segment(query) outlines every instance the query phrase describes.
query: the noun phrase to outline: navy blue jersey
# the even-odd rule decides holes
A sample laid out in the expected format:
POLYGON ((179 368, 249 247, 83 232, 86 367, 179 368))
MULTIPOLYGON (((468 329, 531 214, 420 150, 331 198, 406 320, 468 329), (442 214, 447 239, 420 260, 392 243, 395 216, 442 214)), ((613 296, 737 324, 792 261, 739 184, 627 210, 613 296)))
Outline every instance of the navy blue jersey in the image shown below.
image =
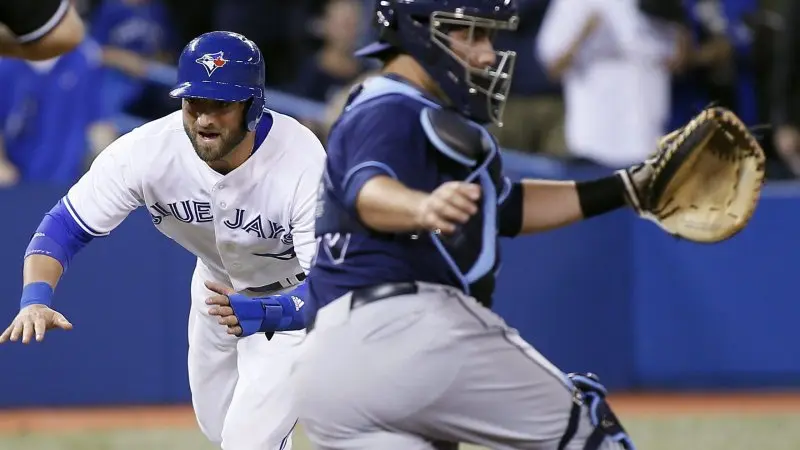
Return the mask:
MULTIPOLYGON (((309 276, 310 306, 312 313, 328 303, 354 289, 389 282, 421 281, 449 285, 468 290, 462 273, 455 268, 451 257, 443 252, 442 243, 430 233, 383 233, 368 229, 359 221, 355 206, 357 195, 366 182, 375 176, 384 175, 395 178, 411 189, 427 192, 454 178, 442 170, 441 156, 431 143, 421 120, 423 110, 430 107, 441 108, 438 104, 401 80, 387 77, 378 77, 368 81, 352 94, 343 114, 332 129, 328 139, 326 168, 320 188, 316 226, 318 245, 316 259, 309 276)), ((521 227, 521 189, 503 178, 499 218, 493 217, 500 225, 494 236, 488 236, 488 245, 493 247, 491 265, 495 268, 498 257, 495 250, 497 234, 514 236, 521 227)), ((479 232, 467 238, 466 245, 479 248, 484 245, 484 236, 479 232)), ((494 272, 489 277, 492 291, 494 272)))

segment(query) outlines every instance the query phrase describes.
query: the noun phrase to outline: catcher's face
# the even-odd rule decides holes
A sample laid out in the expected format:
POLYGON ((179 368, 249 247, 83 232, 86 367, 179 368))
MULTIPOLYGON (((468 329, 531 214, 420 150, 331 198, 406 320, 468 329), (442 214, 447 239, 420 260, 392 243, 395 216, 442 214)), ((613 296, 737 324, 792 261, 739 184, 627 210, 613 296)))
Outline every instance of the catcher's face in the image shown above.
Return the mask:
POLYGON ((497 56, 492 41, 493 35, 493 31, 485 28, 451 27, 447 35, 450 39, 450 48, 455 55, 467 66, 471 68, 481 70, 486 69, 496 64, 497 56))
POLYGON ((247 132, 242 125, 244 120, 246 103, 240 102, 226 102, 214 100, 187 98, 182 103, 184 129, 192 144, 197 154, 203 161, 210 162, 220 160, 228 156, 245 139, 247 132))

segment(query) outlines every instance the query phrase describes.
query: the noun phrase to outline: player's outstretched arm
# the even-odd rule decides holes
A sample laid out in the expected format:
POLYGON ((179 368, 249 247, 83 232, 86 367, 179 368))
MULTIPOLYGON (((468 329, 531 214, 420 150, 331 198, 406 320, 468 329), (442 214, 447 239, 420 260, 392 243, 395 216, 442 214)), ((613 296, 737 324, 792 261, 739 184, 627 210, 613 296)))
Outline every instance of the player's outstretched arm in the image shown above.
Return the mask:
POLYGON ((615 174, 608 177, 586 182, 538 180, 525 179, 521 181, 522 197, 522 221, 521 234, 529 234, 545 231, 568 225, 583 219, 603 214, 622 207, 626 205, 625 184, 619 175, 615 174))
POLYGON ((92 236, 82 230, 67 210, 65 199, 62 199, 47 213, 34 234, 28 246, 25 256, 23 270, 23 287, 19 312, 11 324, 0 336, 0 344, 9 341, 21 341, 26 345, 35 334, 36 341, 42 341, 46 331, 55 328, 70 330, 73 326, 64 316, 51 307, 54 290, 72 257, 91 240, 92 236))
POLYGON ((41 342, 46 331, 53 328, 71 329, 72 325, 59 313, 51 308, 54 289, 75 255, 94 238, 108 235, 127 215, 141 204, 141 191, 136 174, 132 169, 130 146, 136 141, 129 134, 117 140, 95 159, 90 169, 44 217, 32 238, 26 250, 23 273, 24 277, 20 311, 9 327, 0 336, 0 344, 10 340, 28 343, 35 334, 36 340, 41 342))

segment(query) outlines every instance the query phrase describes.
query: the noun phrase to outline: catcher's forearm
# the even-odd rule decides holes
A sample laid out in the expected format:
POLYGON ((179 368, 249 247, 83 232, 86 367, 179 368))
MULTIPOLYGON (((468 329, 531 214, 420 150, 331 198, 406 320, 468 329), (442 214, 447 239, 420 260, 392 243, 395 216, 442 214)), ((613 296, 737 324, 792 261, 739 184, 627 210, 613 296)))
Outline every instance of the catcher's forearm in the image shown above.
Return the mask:
POLYGON ((406 232, 420 229, 416 217, 417 205, 425 198, 426 194, 408 188, 398 181, 387 176, 376 176, 365 183, 356 197, 355 207, 361 220, 372 229, 385 232, 406 232))
POLYGON ((605 213, 626 205, 624 184, 618 175, 608 177, 586 182, 539 180, 526 179, 522 181, 523 191, 523 223, 521 233, 527 234, 550 230, 571 224, 577 221, 605 213))

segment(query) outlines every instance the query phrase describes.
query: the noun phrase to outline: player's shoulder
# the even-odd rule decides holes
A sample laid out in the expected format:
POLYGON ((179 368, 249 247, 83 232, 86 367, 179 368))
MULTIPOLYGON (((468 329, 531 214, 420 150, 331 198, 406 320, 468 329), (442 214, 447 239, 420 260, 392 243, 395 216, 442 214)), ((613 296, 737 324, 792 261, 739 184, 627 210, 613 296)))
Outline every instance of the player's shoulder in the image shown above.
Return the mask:
POLYGON ((420 119, 422 111, 430 105, 400 93, 391 93, 368 99, 364 101, 357 101, 358 93, 355 93, 356 101, 349 104, 345 107, 339 119, 332 128, 331 137, 335 140, 342 138, 349 140, 391 135, 401 137, 422 132, 422 127, 420 119))
POLYGON ((323 167, 326 156, 326 152, 319 138, 313 131, 296 119, 288 115, 269 110, 266 112, 271 115, 273 122, 272 128, 270 134, 275 133, 276 141, 279 142, 281 149, 287 159, 295 163, 302 165, 311 165, 323 167))
POLYGON ((421 112, 427 105, 413 98, 400 94, 389 94, 376 98, 344 108, 343 116, 347 122, 361 123, 362 122, 391 124, 400 121, 418 121, 421 112))

